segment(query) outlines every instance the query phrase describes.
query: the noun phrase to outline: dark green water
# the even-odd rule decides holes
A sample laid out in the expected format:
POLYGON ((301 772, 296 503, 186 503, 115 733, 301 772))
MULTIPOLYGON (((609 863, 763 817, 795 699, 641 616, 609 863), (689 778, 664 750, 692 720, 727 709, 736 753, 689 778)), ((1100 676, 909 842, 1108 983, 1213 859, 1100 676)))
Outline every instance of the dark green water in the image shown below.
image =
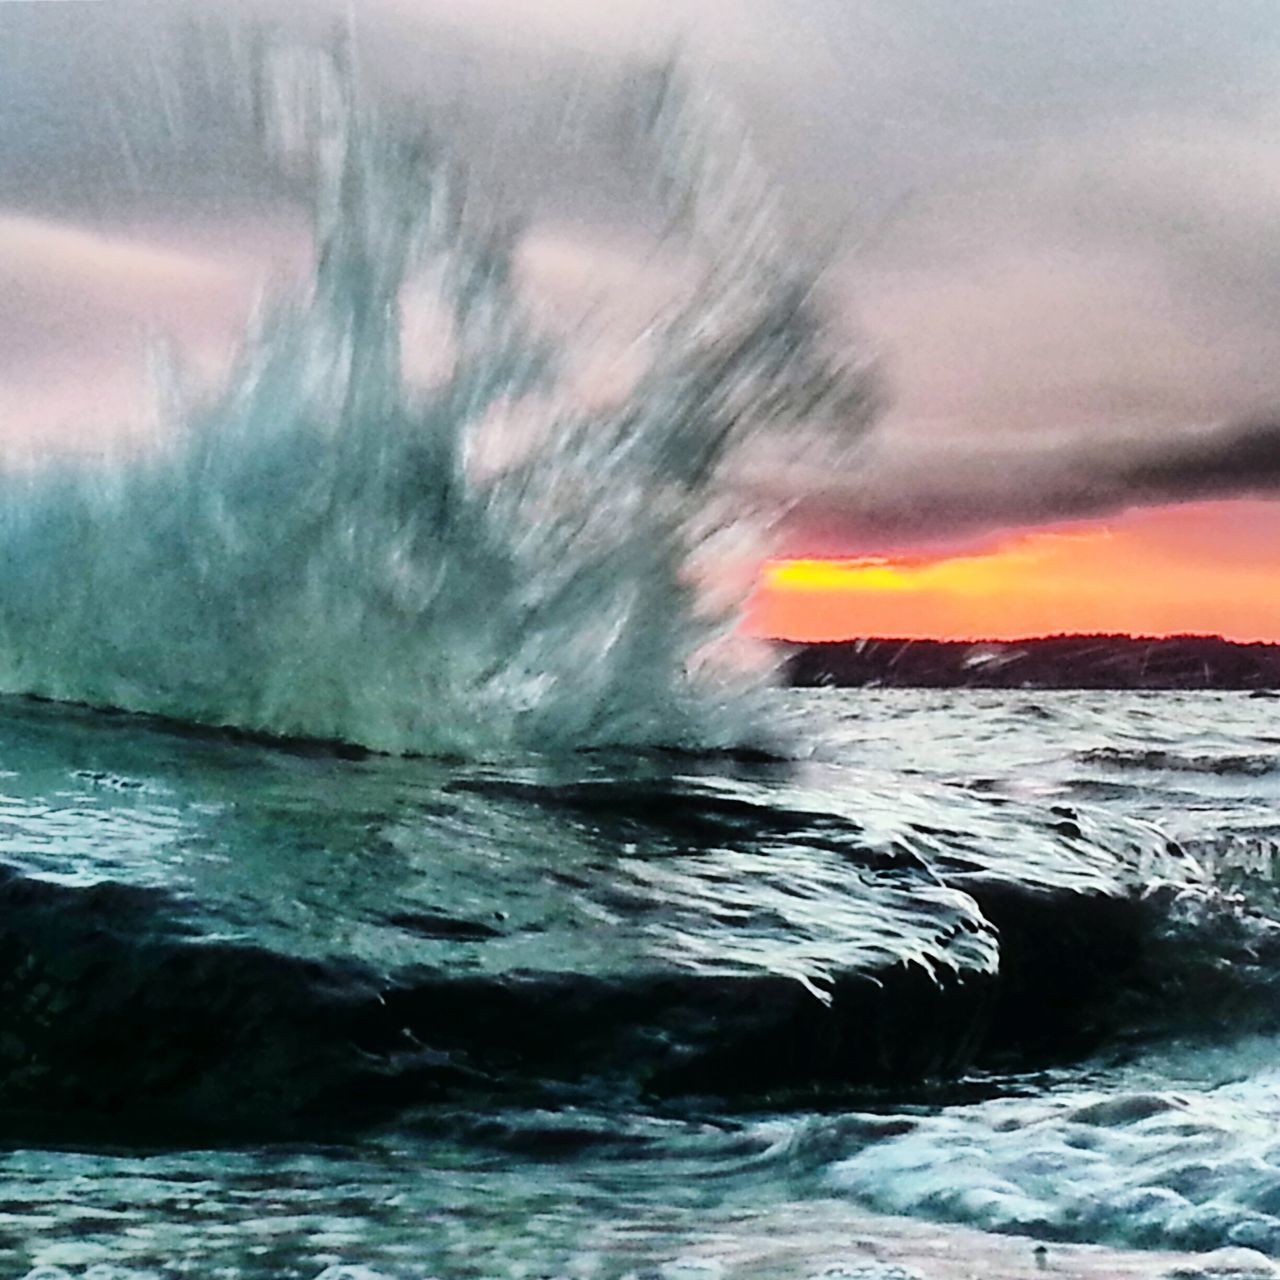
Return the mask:
MULTIPOLYGON (((1280 1086, 1272 1065, 1268 916, 1221 887, 1270 901, 1261 869, 1275 796, 1265 704, 1221 695, 779 694, 778 716, 803 723, 806 760, 751 763, 654 755, 458 764, 331 755, 191 734, 129 718, 14 701, 4 708, 0 745, 6 1031, 1 1041, 0 1274, 269 1277, 440 1277, 807 1276, 876 1258, 876 1212, 1057 1240, 1197 1251, 1235 1244, 1280 1254, 1280 1086), (1131 988, 1117 1006, 1086 985, 1090 939, 1081 936, 1076 986, 1045 980, 1043 1018, 1097 1023, 1092 1041, 1015 1035, 970 994, 1035 951, 1015 938, 1013 910, 1038 911, 1036 895, 1010 904, 984 887, 994 880, 1042 886, 1063 929, 1080 928, 1062 902, 1147 896, 1140 947, 1116 981, 1131 988), (889 1019, 851 973, 900 974, 889 1019), (1204 979, 1243 951, 1254 959, 1227 983, 1204 979), (1160 991, 1152 965, 1166 964, 1179 989, 1160 991), (1165 754, 1133 764, 1133 743, 1165 754)), ((1039 1006, 1022 991, 1012 1009, 1028 1026, 1039 1006)))

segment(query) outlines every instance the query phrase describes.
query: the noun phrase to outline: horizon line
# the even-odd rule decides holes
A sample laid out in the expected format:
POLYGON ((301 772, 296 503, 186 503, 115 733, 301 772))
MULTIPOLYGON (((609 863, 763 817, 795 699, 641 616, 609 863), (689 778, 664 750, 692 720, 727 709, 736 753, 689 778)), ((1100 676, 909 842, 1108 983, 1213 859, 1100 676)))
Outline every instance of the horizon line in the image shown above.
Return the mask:
POLYGON ((867 644, 900 644, 1011 645, 1037 643, 1055 640, 1100 640, 1142 643, 1164 643, 1182 641, 1211 641, 1239 647, 1263 647, 1280 649, 1280 640, 1236 640, 1219 633, 1199 632, 1178 632, 1159 635, 1136 634, 1121 632, 1054 632, 1013 638, 929 636, 917 637, 882 635, 869 635, 807 640, 780 636, 759 637, 769 643, 800 646, 867 644))

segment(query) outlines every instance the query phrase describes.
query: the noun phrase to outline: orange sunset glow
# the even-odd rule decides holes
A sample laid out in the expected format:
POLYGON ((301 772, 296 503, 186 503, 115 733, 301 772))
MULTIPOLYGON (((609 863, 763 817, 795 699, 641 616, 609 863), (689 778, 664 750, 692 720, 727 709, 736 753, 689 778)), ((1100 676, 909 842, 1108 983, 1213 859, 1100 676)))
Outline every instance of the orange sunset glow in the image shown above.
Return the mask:
POLYGON ((815 641, 874 636, 923 639, 1006 640, 1065 633, 1107 633, 1137 635, 1218 634, 1239 641, 1280 641, 1280 503, 1236 501, 1136 510, 1111 519, 1021 530, 970 548, 840 559, 776 559, 766 564, 748 609, 747 626, 753 634, 786 640, 815 641))

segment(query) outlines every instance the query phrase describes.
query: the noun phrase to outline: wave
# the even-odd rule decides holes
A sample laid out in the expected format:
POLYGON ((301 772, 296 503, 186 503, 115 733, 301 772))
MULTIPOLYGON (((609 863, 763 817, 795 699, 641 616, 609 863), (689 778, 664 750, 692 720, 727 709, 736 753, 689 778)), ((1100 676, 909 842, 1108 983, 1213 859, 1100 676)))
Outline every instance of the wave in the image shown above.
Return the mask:
POLYGON ((1262 753, 1185 753, 1156 748, 1145 749, 1103 747, 1080 751, 1075 758, 1082 763, 1099 765, 1113 769, 1194 773, 1258 777, 1275 773, 1280 766, 1280 757, 1262 753))
POLYGON ((719 765, 710 772, 637 751, 489 765, 290 753, 207 734, 186 739, 180 752, 160 725, 23 702, 4 707, 8 780, 0 799, 0 951, 10 1015, 0 1053, 0 1128, 10 1140, 99 1141, 116 1145, 195 1140, 329 1140, 439 1105, 633 1106, 638 1097, 675 1108, 701 1097, 732 1106, 807 1107, 820 1098, 919 1096, 927 1082, 969 1069, 1023 1070, 1078 1057, 1098 1047, 1195 1033, 1225 1017, 1234 1027, 1273 1028, 1280 927, 1214 892, 1198 865, 1146 824, 998 796, 981 797, 874 773, 848 775, 841 791, 773 765, 719 765))
MULTIPOLYGON (((919 1117, 854 1116, 816 1123, 825 1133, 790 1140, 828 1153, 843 1145, 845 1151, 823 1171, 827 1184, 882 1212, 916 1214, 1053 1240, 1104 1242, 1151 1248, 1202 1250, 1239 1246, 1280 1254, 1280 1154, 1274 1137, 1278 1090, 1273 1068, 1240 1081, 1199 1090, 1068 1091, 1039 1098, 1005 1098, 919 1117)), ((1273 1041, 1262 1052, 1273 1058, 1273 1041)))
POLYGON ((246 338, 224 390, 211 397, 170 389, 165 440, 144 457, 6 475, 0 485, 0 545, 8 569, 0 603, 0 689, 288 736, 340 740, 390 752, 464 753, 648 743, 724 748, 756 736, 761 665, 735 657, 736 600, 718 603, 701 587, 713 558, 744 554, 744 526, 728 478, 743 450, 781 431, 791 453, 808 437, 843 449, 872 415, 874 386, 864 362, 837 353, 822 305, 818 268, 780 234, 774 198, 728 114, 673 66, 627 88, 672 222, 700 265, 695 301, 665 317, 649 337, 649 367, 612 410, 576 406, 559 371, 568 355, 532 322, 514 281, 515 237, 478 224, 462 197, 455 158, 380 107, 357 74, 349 40, 327 52, 266 48, 249 94, 263 160, 308 177, 316 261, 307 286, 274 296, 246 338), (427 390, 404 378, 400 303, 408 288, 429 289, 443 317, 438 342, 451 371, 427 390), (488 470, 476 462, 480 441, 500 421, 523 445, 514 461, 488 470))

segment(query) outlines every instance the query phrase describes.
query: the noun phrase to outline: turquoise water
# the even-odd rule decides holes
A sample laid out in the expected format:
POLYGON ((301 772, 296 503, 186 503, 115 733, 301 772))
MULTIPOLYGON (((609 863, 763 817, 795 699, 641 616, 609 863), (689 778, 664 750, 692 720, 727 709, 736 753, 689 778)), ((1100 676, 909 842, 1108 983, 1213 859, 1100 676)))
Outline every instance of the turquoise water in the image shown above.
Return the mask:
POLYGON ((546 332, 519 281, 519 232, 466 192, 461 161, 414 102, 393 102, 363 79, 356 31, 305 49, 249 31, 147 32, 106 98, 141 210, 152 197, 197 224, 210 210, 186 193, 226 189, 254 216, 309 219, 314 262, 304 278, 269 290, 218 386, 163 369, 147 443, 86 461, 41 457, 0 473, 0 1270, 35 1280, 193 1275, 240 1279, 776 1277, 1018 1274, 1047 1240, 1070 1274, 1161 1275, 1167 1249, 1280 1251, 1280 1160, 1274 1134, 1276 764, 1271 702, 1234 696, 780 692, 769 655, 736 634, 742 590, 790 500, 774 476, 801 462, 825 476, 853 466, 880 393, 873 366, 825 299, 821 256, 801 248, 730 109, 678 64, 638 71, 596 101, 601 119, 623 124, 642 179, 634 195, 686 279, 625 351, 640 367, 610 399, 576 396, 570 371, 602 335, 546 332), (412 349, 401 307, 422 296, 436 322, 412 349))
MULTIPOLYGON (((1232 1244, 1280 1254, 1280 1181, 1266 883, 1248 862, 1196 870, 1194 850, 1266 839, 1276 749, 1263 703, 1240 696, 849 692, 776 694, 805 759, 758 761, 642 755, 469 764, 336 755, 202 735, 138 719, 18 701, 5 706, 0 748, 8 1043, 0 1044, 5 1134, 0 1260, 16 1276, 39 1264, 79 1275, 315 1276, 340 1264, 367 1276, 812 1275, 899 1239, 896 1214, 1057 1241, 1200 1251, 1232 1244), (695 1003, 726 975, 760 984, 735 1018, 765 1026, 788 990, 827 1017, 846 995, 833 974, 873 963, 876 948, 975 978, 995 957, 977 900, 945 882, 978 866, 1082 894, 1137 873, 1154 885, 1141 971, 1116 974, 1128 995, 1090 1048, 1021 1046, 1018 1063, 970 1065, 862 1082, 858 1038, 843 1042, 848 1081, 789 1059, 790 1078, 756 1080, 741 1062, 715 1060, 693 1089, 670 1084, 668 1054, 700 1043, 680 1020, 708 1012, 707 1041, 742 1034, 722 1005, 695 1003), (1206 979, 1239 954, 1245 932, 1255 971, 1229 990, 1206 979), (400 1045, 352 992, 370 993, 410 1024, 400 1045), (1158 770, 1119 762, 1137 740, 1184 762, 1158 770), (651 995, 660 974, 689 983, 672 1006, 651 995), (447 982, 463 982, 452 1028, 439 1022, 447 982), (1214 772, 1211 761, 1248 755, 1255 767, 1214 772), (1182 848, 1171 863, 1142 862, 1172 839, 1182 848), (1151 964, 1166 965, 1173 993, 1152 986, 1151 964), (1070 808, 1078 833, 1055 830, 1070 808), (558 974, 548 996, 533 977, 558 974)), ((922 1043, 943 1036, 932 1015, 909 1032, 922 1043)), ((1097 1017, 1101 998, 1062 1017, 1097 1017)))

